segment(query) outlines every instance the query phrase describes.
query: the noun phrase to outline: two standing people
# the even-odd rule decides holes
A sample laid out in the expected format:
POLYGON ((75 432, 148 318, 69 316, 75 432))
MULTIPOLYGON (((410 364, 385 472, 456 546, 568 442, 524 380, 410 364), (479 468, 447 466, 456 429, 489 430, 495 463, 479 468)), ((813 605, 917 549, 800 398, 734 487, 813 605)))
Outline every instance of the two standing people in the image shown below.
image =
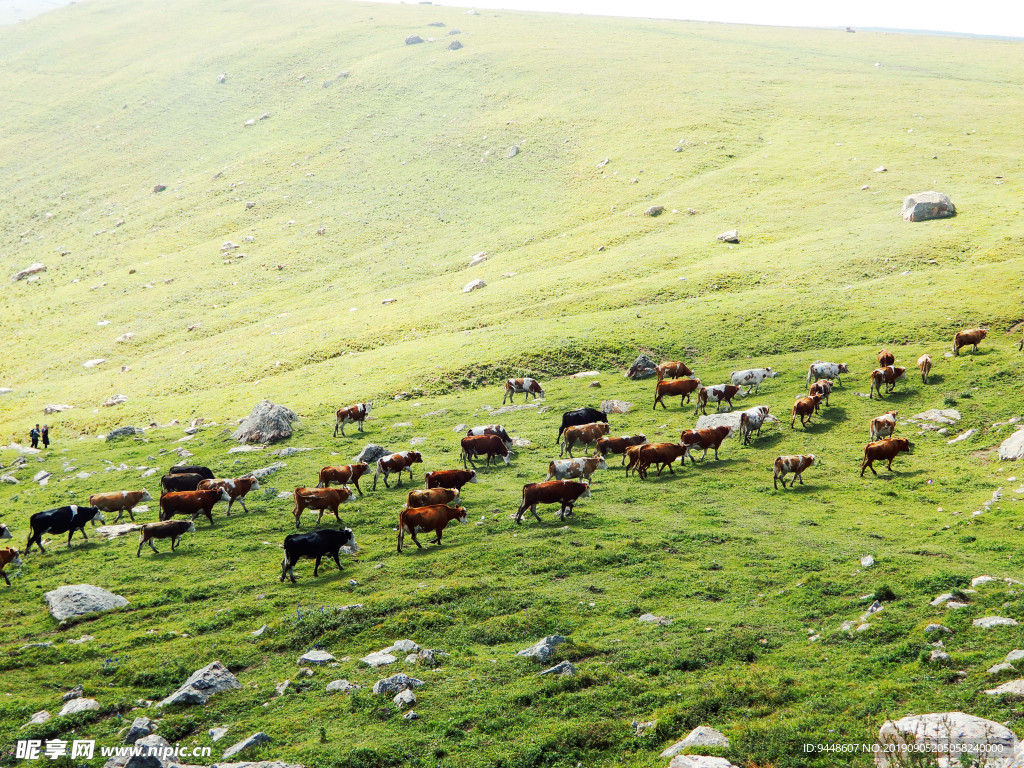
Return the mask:
POLYGON ((42 439, 44 449, 48 448, 50 443, 48 425, 44 425, 40 428, 38 424, 30 431, 31 447, 37 450, 40 438, 42 439))

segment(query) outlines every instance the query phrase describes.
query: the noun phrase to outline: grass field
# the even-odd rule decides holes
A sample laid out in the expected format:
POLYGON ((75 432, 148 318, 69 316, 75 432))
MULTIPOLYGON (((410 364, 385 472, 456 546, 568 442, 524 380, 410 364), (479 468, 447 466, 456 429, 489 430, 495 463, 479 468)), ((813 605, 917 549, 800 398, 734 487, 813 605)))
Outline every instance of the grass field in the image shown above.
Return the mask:
MULTIPOLYGON (((987 40, 484 12, 416 5, 89 0, 0 31, 0 262, 10 275, 37 261, 48 267, 38 280, 3 283, 0 439, 25 443, 32 423, 50 423, 55 446, 16 474, 0 517, 23 547, 30 514, 101 491, 142 487, 141 467, 168 468, 182 446, 223 476, 274 463, 268 451, 228 455, 234 423, 266 396, 302 416, 289 445, 315 449, 287 457, 244 513, 199 524, 177 552, 134 558, 135 537, 52 545, 27 557, 0 603, 5 696, 0 697, 0 743, 74 733, 112 745, 138 700, 162 699, 197 668, 219 658, 244 684, 203 707, 163 712, 158 733, 173 743, 209 745, 209 727, 231 725, 213 753, 260 729, 275 739, 255 754, 317 766, 664 766, 657 753, 701 723, 721 729, 733 743, 720 753, 745 768, 869 765, 867 756, 803 753, 804 742, 870 742, 887 716, 964 710, 1022 730, 1019 706, 981 693, 1014 674, 985 672, 1024 640, 1017 628, 978 629, 971 619, 995 614, 1024 620, 1019 586, 980 586, 960 612, 927 605, 980 574, 1019 578, 1022 481, 992 451, 1022 411, 1019 333, 1022 282, 1020 44, 987 40), (653 383, 621 376, 639 351, 689 362, 709 385, 736 369, 768 364, 782 373, 741 405, 766 404, 784 421, 747 448, 730 439, 720 459, 644 482, 603 470, 573 519, 512 523, 522 484, 544 478, 561 411, 615 397, 636 404, 612 429, 670 441, 695 422, 692 407, 650 411, 653 383), (405 491, 371 491, 342 515, 363 549, 338 571, 300 565, 298 585, 279 584, 281 539, 293 529, 289 501, 276 498, 374 441, 398 451, 423 436, 424 472, 457 464, 459 425, 498 422, 532 443, 463 494, 473 524, 446 532, 444 546, 397 555, 394 529, 405 491), (964 417, 947 437, 902 426, 915 449, 878 478, 857 476, 869 418, 893 406, 905 417, 930 408, 957 408, 964 417), (404 637, 448 653, 438 669, 419 669, 418 722, 367 689, 381 676, 357 660, 404 637), (128 597, 131 608, 61 628, 45 612, 44 591, 85 581, 128 597), (814 359, 847 361, 854 373, 808 430, 789 429, 788 411, 814 359), (883 405, 858 396, 883 344, 906 366, 926 351, 937 361, 932 385, 910 376, 883 405), (911 224, 898 217, 903 196, 930 188, 949 193, 959 208, 955 219, 911 224), (548 391, 542 406, 492 417, 504 376, 537 374, 548 391), (544 667, 513 654, 554 632, 572 637, 557 653, 579 667, 575 678, 536 677, 544 667), (61 693, 79 682, 104 709, 21 729, 34 711, 59 711, 61 693), (800 489, 772 490, 770 463, 787 452, 819 455, 800 489), (375 397, 365 434, 332 439, 334 408, 375 397), (955 330, 982 325, 993 329, 978 355, 943 358, 955 330), (298 680, 296 658, 315 644, 346 660, 298 680), (838 630, 889 589, 894 597, 860 634, 838 630), (949 664, 928 663, 930 622, 946 623, 949 664), (114 426, 163 424, 137 440, 99 441, 114 426), (342 677, 365 687, 353 695, 326 694, 325 684, 342 677), (197 416, 216 423, 181 444, 182 427, 197 416), (601 390, 566 374, 598 368, 601 390), (729 247, 714 237, 737 226, 742 243, 729 247), (675 619, 669 627, 637 622, 647 612, 675 619), (658 719, 656 728, 638 737, 630 723, 658 719), (969 427, 978 434, 952 446, 945 441, 969 427), (54 473, 46 487, 30 481, 40 468, 54 473), (461 287, 477 277, 489 285, 466 295, 461 287), (409 33, 437 40, 406 47, 409 33), (446 50, 453 29, 465 48, 446 50), (75 408, 44 417, 46 404, 75 408), (128 403, 101 407, 116 392, 128 403)), ((0 449, 5 474, 17 453, 0 449)))

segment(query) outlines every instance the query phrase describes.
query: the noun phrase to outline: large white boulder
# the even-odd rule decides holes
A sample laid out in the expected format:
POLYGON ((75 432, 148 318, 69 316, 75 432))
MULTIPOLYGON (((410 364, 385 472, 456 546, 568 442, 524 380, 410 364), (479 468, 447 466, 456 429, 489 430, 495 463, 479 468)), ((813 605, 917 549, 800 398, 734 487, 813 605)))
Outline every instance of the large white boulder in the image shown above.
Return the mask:
POLYGON ((92 613, 108 611, 129 605, 129 601, 125 598, 98 587, 86 584, 66 585, 45 593, 44 597, 54 618, 59 621, 92 613))
POLYGON ((953 217, 956 213, 955 205, 946 194, 932 191, 926 191, 907 196, 903 201, 902 212, 903 219, 907 221, 920 221, 939 218, 953 217))
MULTIPOLYGON (((879 731, 879 742, 884 745, 893 744, 897 750, 907 749, 901 745, 920 745, 921 754, 948 755, 948 761, 938 764, 952 767, 966 764, 960 760, 970 758, 982 760, 975 764, 980 768, 1003 768, 1017 748, 1017 737, 1011 730, 999 723, 960 712, 949 712, 907 716, 896 721, 886 721, 879 731)), ((875 755, 875 764, 881 768, 901 766, 898 759, 889 760, 892 753, 880 752, 875 755)), ((906 751, 896 751, 900 755, 913 754, 906 751)))
POLYGON ((297 414, 292 410, 265 399, 256 405, 231 436, 234 440, 244 443, 268 443, 283 439, 289 438, 292 434, 291 422, 299 420, 297 414))
POLYGON ((1001 443, 998 450, 999 460, 1012 461, 1020 459, 1024 456, 1024 428, 1019 429, 1001 443))

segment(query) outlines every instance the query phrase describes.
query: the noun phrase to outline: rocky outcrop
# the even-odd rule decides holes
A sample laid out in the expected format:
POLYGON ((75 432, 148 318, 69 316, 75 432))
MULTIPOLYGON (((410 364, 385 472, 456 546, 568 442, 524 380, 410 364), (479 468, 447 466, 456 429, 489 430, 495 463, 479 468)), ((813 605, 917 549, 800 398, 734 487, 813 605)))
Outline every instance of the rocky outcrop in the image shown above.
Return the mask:
POLYGON ((299 420, 297 414, 289 408, 278 405, 268 400, 264 400, 257 404, 231 436, 234 440, 244 443, 268 443, 289 438, 292 434, 291 422, 299 420))
POLYGON ((650 377, 656 375, 656 363, 645 354, 640 354, 635 360, 626 373, 626 377, 632 379, 641 379, 650 377))
POLYGON ((956 214, 955 206, 946 194, 930 191, 909 195, 904 199, 901 213, 904 221, 922 221, 932 219, 951 217, 956 214))
POLYGON ((66 585, 45 593, 44 596, 52 616, 59 621, 92 613, 109 611, 129 605, 129 601, 125 598, 98 587, 86 584, 66 585))
MULTIPOLYGON (((884 745, 893 745, 897 750, 896 754, 915 754, 907 751, 905 745, 920 745, 921 754, 943 754, 974 755, 982 759, 981 765, 991 768, 1003 765, 1016 749, 1017 741, 1015 734, 999 723, 960 712, 949 712, 907 716, 896 721, 886 721, 879 731, 879 742, 884 745), (977 752, 978 747, 984 748, 985 752, 977 752)), ((889 760, 893 753, 877 752, 875 761, 879 768, 895 767, 901 764, 897 759, 889 760)))
POLYGON ((205 704, 213 694, 242 687, 237 678, 218 661, 214 661, 193 673, 180 688, 164 699, 154 705, 155 708, 178 704, 188 705, 205 704))

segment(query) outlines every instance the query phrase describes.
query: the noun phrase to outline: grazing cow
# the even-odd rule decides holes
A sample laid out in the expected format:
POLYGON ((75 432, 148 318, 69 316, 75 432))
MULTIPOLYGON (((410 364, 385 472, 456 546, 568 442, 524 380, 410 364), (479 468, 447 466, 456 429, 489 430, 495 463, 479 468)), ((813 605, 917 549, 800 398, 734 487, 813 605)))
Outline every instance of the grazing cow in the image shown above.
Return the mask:
POLYGON ((699 430, 686 430, 681 433, 680 444, 686 447, 686 452, 694 465, 697 460, 693 458, 693 453, 697 448, 702 449, 702 456, 700 461, 704 460, 708 449, 713 449, 715 453, 715 460, 719 460, 718 451, 723 441, 732 435, 733 427, 723 425, 699 430))
POLYGON ((872 419, 869 425, 871 441, 876 441, 886 437, 890 437, 894 433, 898 411, 888 411, 881 416, 872 419))
POLYGON ((820 395, 799 397, 795 402, 792 411, 791 424, 791 428, 795 428, 795 420, 799 416, 801 421, 801 425, 805 427, 813 414, 817 409, 821 399, 820 395))
POLYGON ((803 486, 802 472, 814 464, 816 459, 815 455, 806 455, 789 455, 777 457, 774 463, 773 485, 777 491, 779 478, 781 478, 784 490, 786 486, 785 476, 790 473, 794 475, 790 484, 791 489, 798 479, 803 486))
POLYGON ((0 539, 12 539, 13 536, 9 528, 4 524, 0 523, 0 539))
POLYGON ((829 398, 834 386, 833 380, 828 379, 823 379, 811 384, 809 391, 809 395, 819 395, 826 406, 829 406, 829 398))
POLYGON ((684 457, 688 448, 680 444, 668 442, 643 445, 637 448, 635 466, 635 472, 642 479, 646 479, 648 470, 652 464, 658 469, 658 476, 666 466, 669 470, 670 474, 674 474, 671 465, 677 458, 684 457))
POLYGON ((748 409, 740 414, 740 435, 742 436, 744 445, 749 444, 751 434, 755 432, 760 436, 760 430, 769 414, 769 407, 762 405, 748 409))
POLYGON ((503 405, 507 402, 514 402, 513 395, 521 393, 525 395, 525 399, 527 402, 531 393, 536 400, 538 396, 544 397, 544 391, 539 382, 533 378, 525 377, 527 378, 508 379, 505 384, 505 394, 503 398, 503 405))
POLYGON ((89 505, 99 508, 101 511, 110 513, 117 512, 117 517, 113 520, 114 524, 119 522, 126 510, 134 523, 133 508, 140 502, 154 500, 146 489, 137 491, 128 491, 94 494, 89 497, 89 505))
POLYGON ((435 533, 435 538, 428 543, 440 545, 443 531, 451 521, 456 520, 461 524, 467 523, 467 515, 465 507, 453 507, 442 504, 437 504, 418 508, 407 508, 400 511, 399 527, 397 541, 397 551, 401 553, 405 534, 408 533, 419 549, 423 548, 415 534, 432 531, 435 533))
POLYGON ((357 492, 362 495, 358 480, 369 470, 369 465, 364 462, 351 465, 331 466, 322 468, 319 473, 317 488, 323 488, 330 487, 331 483, 344 485, 353 484, 357 492))
POLYGON ((665 410, 667 410, 663 400, 665 396, 673 397, 680 396, 680 407, 684 402, 690 402, 692 393, 700 389, 701 385, 700 379, 677 379, 658 381, 656 385, 656 395, 654 400, 653 409, 656 410, 656 406, 660 402, 665 410))
POLYGON ((198 490, 200 484, 205 478, 200 474, 194 473, 167 474, 161 478, 161 486, 165 492, 170 492, 193 491, 198 490))
POLYGON ((833 379, 842 387, 841 374, 849 373, 848 364, 817 361, 809 367, 806 383, 809 385, 814 381, 826 378, 833 379))
POLYGON ((241 504, 244 512, 249 513, 243 499, 252 490, 259 490, 260 486, 258 480, 250 475, 237 478, 228 479, 203 480, 199 485, 198 490, 213 490, 222 489, 228 494, 229 500, 226 515, 230 517, 230 508, 236 499, 241 504))
POLYGON ((560 442, 563 434, 566 429, 572 426, 578 426, 598 422, 603 422, 607 423, 607 414, 599 410, 587 407, 586 407, 563 413, 561 425, 556 440, 556 444, 560 442))
POLYGON ((467 460, 475 469, 476 467, 473 457, 486 456, 485 466, 489 466, 496 456, 502 457, 506 465, 510 464, 511 455, 509 450, 499 436, 488 434, 489 435, 468 436, 461 439, 461 458, 464 464, 464 468, 468 469, 467 460))
POLYGON ((744 396, 750 395, 751 389, 756 394, 759 389, 759 385, 765 381, 765 379, 777 377, 778 373, 773 371, 770 367, 733 371, 730 380, 733 385, 742 386, 748 386, 744 396))
POLYGON ((195 531, 194 521, 187 521, 170 520, 166 521, 143 524, 140 529, 140 538, 137 550, 137 558, 141 553, 141 549, 144 544, 148 543, 154 553, 158 553, 153 543, 154 539, 171 538, 171 551, 174 551, 183 534, 195 531))
POLYGON ((643 435, 637 435, 633 436, 624 436, 615 438, 605 437, 600 438, 595 445, 595 457, 599 454, 607 459, 608 454, 615 455, 622 454, 622 460, 621 465, 624 465, 626 460, 626 452, 629 447, 642 445, 647 443, 647 438, 643 435))
POLYGON ((868 398, 872 398, 875 391, 882 397, 882 384, 885 383, 885 393, 893 393, 897 381, 905 376, 906 369, 902 367, 887 366, 889 367, 877 369, 872 372, 868 398))
POLYGON ((978 345, 987 335, 989 329, 979 328, 974 329, 959 331, 955 336, 952 351, 958 357, 960 348, 971 345, 974 352, 978 352, 978 345))
POLYGON ((167 475, 190 474, 198 474, 204 479, 214 479, 215 475, 211 469, 207 467, 198 465, 178 465, 170 468, 167 475))
POLYGON ((502 425, 494 424, 496 425, 489 425, 473 427, 467 432, 467 436, 495 435, 500 438, 506 447, 511 450, 513 446, 513 441, 505 429, 502 425))
POLYGON ((581 481, 564 480, 555 480, 524 485, 522 492, 522 503, 517 511, 515 522, 520 525, 526 509, 530 510, 538 522, 542 522, 535 508, 540 504, 560 504, 560 519, 564 521, 566 514, 572 514, 574 506, 578 499, 591 496, 589 484, 581 481))
POLYGON ((17 549, 11 548, 0 549, 0 575, 2 575, 7 585, 11 585, 9 578, 4 569, 6 565, 11 564, 19 567, 23 564, 17 549))
POLYGON ((412 463, 422 463, 421 453, 416 451, 402 451, 404 452, 393 453, 378 459, 372 489, 375 491, 378 477, 382 475, 386 489, 390 487, 387 479, 392 472, 397 473, 398 477, 397 486, 401 486, 401 475, 402 471, 408 471, 411 482, 412 479, 412 463))
POLYGON ((924 354, 917 359, 917 366, 921 373, 923 383, 927 385, 932 365, 932 360, 931 356, 927 354, 924 354))
POLYGON ((894 365, 895 359, 894 355, 886 348, 878 352, 878 366, 881 368, 894 365))
POLYGON ((212 489, 165 493, 160 496, 160 507, 159 520, 164 521, 172 519, 174 515, 191 515, 193 520, 202 513, 206 516, 211 525, 213 525, 212 511, 213 506, 220 501, 231 501, 228 493, 222 489, 212 489))
POLYGON ((629 461, 626 466, 625 475, 627 478, 631 469, 638 473, 639 465, 640 451, 649 444, 644 443, 642 445, 630 446, 626 448, 624 459, 629 461))
POLYGON ((373 405, 373 400, 370 401, 340 408, 336 412, 336 424, 333 435, 336 437, 340 428, 342 437, 345 436, 344 428, 345 424, 350 422, 358 424, 358 431, 363 432, 363 422, 368 416, 373 405))
POLYGON ((551 461, 545 481, 556 480, 581 479, 590 480, 594 472, 598 469, 609 469, 602 455, 593 457, 558 460, 551 461))
POLYGON ((595 444, 600 437, 608 434, 610 427, 606 422, 598 422, 590 424, 568 427, 563 434, 563 441, 560 452, 560 457, 567 452, 573 458, 572 450, 576 443, 582 444, 585 448, 595 444))
POLYGON ((425 473, 425 488, 429 489, 438 488, 452 488, 460 490, 468 483, 479 483, 475 470, 463 470, 454 469, 450 470, 441 470, 425 473))
POLYGON ((693 371, 684 363, 676 361, 663 362, 655 368, 657 375, 657 379, 659 382, 668 377, 674 378, 693 375, 693 371))
POLYGON ((30 533, 25 550, 26 555, 30 550, 33 543, 37 544, 41 552, 45 552, 42 545, 42 535, 46 533, 57 534, 68 533, 68 541, 66 545, 70 546, 73 534, 77 530, 81 531, 83 538, 88 539, 85 533, 85 524, 91 521, 95 528, 97 518, 101 523, 105 523, 105 518, 99 508, 74 505, 70 505, 35 513, 30 518, 30 533))
POLYGON ((453 488, 442 488, 438 487, 424 490, 410 490, 407 499, 406 508, 416 508, 437 505, 443 505, 451 503, 461 503, 460 490, 453 488))
POLYGON ((873 461, 887 461, 887 469, 891 471, 892 460, 901 452, 911 453, 911 442, 905 438, 889 438, 868 443, 864 449, 864 458, 862 462, 861 478, 866 468, 870 468, 874 474, 878 475, 873 466, 873 461))
POLYGON ((324 529, 302 534, 291 534, 285 537, 284 546, 285 553, 282 565, 281 582, 287 576, 296 584, 293 567, 302 558, 315 559, 314 577, 318 576, 318 570, 321 560, 325 556, 332 557, 341 572, 339 556, 340 549, 345 546, 356 551, 357 546, 351 529, 347 528, 342 530, 324 529))
POLYGON ((698 393, 698 402, 695 411, 695 415, 701 410, 706 416, 706 407, 709 402, 713 402, 717 403, 717 408, 716 412, 721 412, 721 407, 723 402, 728 404, 730 412, 732 409, 732 399, 740 392, 740 387, 729 384, 722 384, 706 388, 702 386, 698 393))
POLYGON ((300 519, 302 511, 306 509, 320 512, 316 524, 319 525, 323 516, 326 511, 333 512, 339 525, 341 524, 339 513, 340 504, 353 502, 355 497, 353 492, 348 487, 332 488, 311 488, 299 487, 294 490, 294 506, 292 511, 295 518, 296 529, 300 527, 300 519))

